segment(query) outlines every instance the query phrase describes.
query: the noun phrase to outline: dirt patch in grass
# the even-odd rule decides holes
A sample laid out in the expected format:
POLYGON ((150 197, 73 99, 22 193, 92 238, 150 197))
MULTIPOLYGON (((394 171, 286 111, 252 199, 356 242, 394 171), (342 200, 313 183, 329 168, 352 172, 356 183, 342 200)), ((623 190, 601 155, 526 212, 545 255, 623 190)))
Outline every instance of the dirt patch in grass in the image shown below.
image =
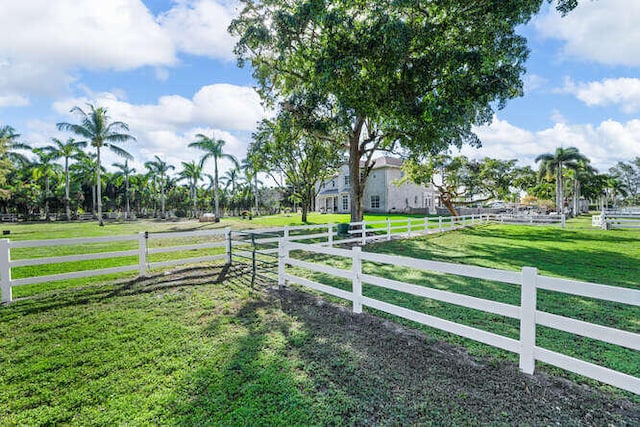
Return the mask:
POLYGON ((514 364, 471 357, 464 350, 430 338, 421 333, 367 313, 355 315, 347 308, 330 303, 307 293, 289 288, 269 291, 270 297, 287 314, 303 325, 305 332, 304 341, 293 344, 316 388, 315 392, 326 396, 328 404, 337 395, 341 402, 358 402, 356 407, 337 404, 335 416, 350 424, 413 424, 417 423, 456 424, 475 424, 479 423, 589 425, 640 425, 640 406, 630 401, 616 398, 590 388, 540 373, 531 376, 520 373, 514 364))

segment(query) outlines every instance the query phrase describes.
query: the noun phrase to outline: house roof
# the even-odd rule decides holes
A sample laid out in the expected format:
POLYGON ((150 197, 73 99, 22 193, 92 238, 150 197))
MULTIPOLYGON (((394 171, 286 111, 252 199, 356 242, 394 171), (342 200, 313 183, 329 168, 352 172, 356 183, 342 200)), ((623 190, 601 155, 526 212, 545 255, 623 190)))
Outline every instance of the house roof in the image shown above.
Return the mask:
POLYGON ((334 195, 338 194, 338 188, 332 188, 330 189, 326 189, 319 192, 318 195, 334 195))
POLYGON ((387 156, 383 156, 374 160, 375 162, 373 169, 376 169, 389 166, 397 167, 401 167, 403 163, 401 159, 387 156))

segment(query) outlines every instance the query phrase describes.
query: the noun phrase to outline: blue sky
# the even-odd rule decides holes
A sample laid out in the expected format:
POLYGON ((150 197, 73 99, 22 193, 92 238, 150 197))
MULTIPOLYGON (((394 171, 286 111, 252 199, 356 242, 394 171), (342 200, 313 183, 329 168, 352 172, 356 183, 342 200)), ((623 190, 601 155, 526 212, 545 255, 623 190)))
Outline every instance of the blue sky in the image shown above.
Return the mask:
MULTIPOLYGON (((199 152, 186 147, 198 132, 225 139, 230 153, 243 158, 256 122, 264 115, 248 69, 237 69, 232 50, 235 41, 225 32, 237 5, 233 0, 37 0, 0 0, 0 125, 13 125, 24 141, 34 146, 47 145, 51 137, 68 138, 55 129, 55 122, 75 120, 68 110, 89 102, 108 107, 112 119, 126 121, 138 141, 125 146, 135 157, 134 167, 143 172, 143 163, 157 155, 180 169, 180 162, 198 158, 199 152)), ((463 148, 462 153, 472 157, 514 158, 532 166, 535 156, 562 146, 577 146, 603 172, 618 161, 626 161, 640 155, 640 0, 582 0, 580 6, 564 19, 548 6, 529 24, 521 28, 531 50, 525 82, 526 96, 511 101, 505 109, 498 111, 491 126, 476 129, 484 148, 463 148)), ((106 166, 120 159, 106 154, 106 166)))

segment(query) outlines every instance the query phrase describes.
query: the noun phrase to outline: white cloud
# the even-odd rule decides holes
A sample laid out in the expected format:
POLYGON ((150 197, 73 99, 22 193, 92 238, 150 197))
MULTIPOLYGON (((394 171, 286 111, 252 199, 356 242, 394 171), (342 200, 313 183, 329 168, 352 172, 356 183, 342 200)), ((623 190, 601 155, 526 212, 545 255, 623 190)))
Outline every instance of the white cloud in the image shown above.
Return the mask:
POLYGON ((600 106, 617 105, 624 113, 633 113, 640 110, 640 79, 636 78, 618 78, 614 79, 607 79, 586 83, 575 83, 569 79, 565 79, 565 85, 562 91, 573 94, 580 100, 589 106, 600 106))
POLYGON ((0 96, 8 93, 26 98, 36 94, 49 96, 63 93, 74 79, 74 70, 86 69, 93 70, 131 70, 145 65, 158 66, 169 66, 176 63, 174 44, 169 35, 163 30, 140 0, 84 0, 80 2, 73 0, 26 0, 22 1, 0 0, 0 27, 4 35, 0 38, 0 96))
MULTIPOLYGON (((137 138, 137 142, 124 145, 136 158, 134 165, 139 171, 145 162, 157 155, 179 168, 182 161, 190 161, 198 158, 202 155, 198 150, 188 147, 198 133, 223 139, 227 142, 225 150, 239 158, 245 156, 248 145, 248 134, 256 128, 256 123, 266 115, 260 104, 259 97, 251 88, 226 84, 204 86, 190 99, 176 95, 161 97, 156 104, 137 105, 126 102, 113 93, 96 94, 94 98, 71 98, 53 103, 53 110, 62 116, 58 121, 74 122, 77 118, 69 113, 70 109, 77 105, 84 109, 87 102, 106 107, 111 119, 125 122, 129 125, 130 133, 137 138)), ((105 152, 105 165, 109 165, 118 159, 105 152)), ((223 170, 231 165, 222 163, 223 170)))
POLYGON ((523 79, 524 87, 524 94, 528 94, 537 90, 544 87, 548 83, 548 79, 536 74, 525 74, 523 79))
POLYGON ((575 146, 585 155, 591 159, 593 165, 602 172, 606 172, 612 165, 619 161, 627 161, 636 157, 640 151, 640 120, 636 119, 623 123, 611 120, 604 121, 596 126, 589 124, 572 125, 564 123, 557 123, 552 127, 534 132, 517 127, 504 120, 495 117, 491 125, 475 128, 476 132, 483 142, 483 148, 477 149, 466 146, 462 148, 461 153, 473 158, 490 157, 504 159, 517 159, 520 164, 535 166, 534 158, 541 154, 555 151, 557 147, 575 146))
POLYGON ((541 35, 548 38, 558 39, 564 42, 563 53, 568 56, 612 65, 640 66, 640 2, 636 0, 626 0, 590 1, 584 0, 579 2, 579 6, 565 17, 561 17, 553 8, 545 15, 535 20, 534 25, 541 35))
POLYGON ((0 107, 19 106, 24 106, 29 105, 29 101, 26 97, 19 95, 0 95, 0 107))
POLYGON ((181 0, 170 10, 160 17, 160 24, 171 36, 181 51, 191 54, 226 60, 234 59, 233 48, 235 42, 227 30, 235 14, 235 3, 222 3, 210 0, 201 0, 191 1, 181 0))

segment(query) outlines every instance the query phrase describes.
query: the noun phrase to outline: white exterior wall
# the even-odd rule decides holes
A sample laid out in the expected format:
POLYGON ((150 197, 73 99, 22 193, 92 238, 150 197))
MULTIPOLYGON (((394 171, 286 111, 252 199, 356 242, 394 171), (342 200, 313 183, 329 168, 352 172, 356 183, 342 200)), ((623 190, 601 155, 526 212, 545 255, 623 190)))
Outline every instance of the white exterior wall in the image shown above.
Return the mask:
MULTIPOLYGON (((363 196, 364 208, 365 212, 378 212, 382 213, 399 212, 405 212, 412 208, 417 209, 428 208, 430 213, 434 213, 438 202, 436 191, 431 187, 420 186, 413 183, 405 183, 399 186, 393 182, 402 179, 402 170, 397 166, 384 165, 371 171, 367 180, 363 196), (380 200, 379 208, 372 208, 371 196, 379 196, 380 200)), ((345 177, 349 177, 348 165, 343 165, 339 170, 338 175, 326 181, 324 185, 320 185, 320 192, 316 200, 316 209, 320 211, 327 206, 327 199, 329 206, 328 212, 349 213, 351 208, 350 191, 350 184, 345 184, 345 177), (325 191, 337 189, 337 193, 321 194, 325 191), (334 198, 337 198, 337 210, 333 211, 334 198), (344 195, 348 199, 346 207, 342 204, 344 195)))

